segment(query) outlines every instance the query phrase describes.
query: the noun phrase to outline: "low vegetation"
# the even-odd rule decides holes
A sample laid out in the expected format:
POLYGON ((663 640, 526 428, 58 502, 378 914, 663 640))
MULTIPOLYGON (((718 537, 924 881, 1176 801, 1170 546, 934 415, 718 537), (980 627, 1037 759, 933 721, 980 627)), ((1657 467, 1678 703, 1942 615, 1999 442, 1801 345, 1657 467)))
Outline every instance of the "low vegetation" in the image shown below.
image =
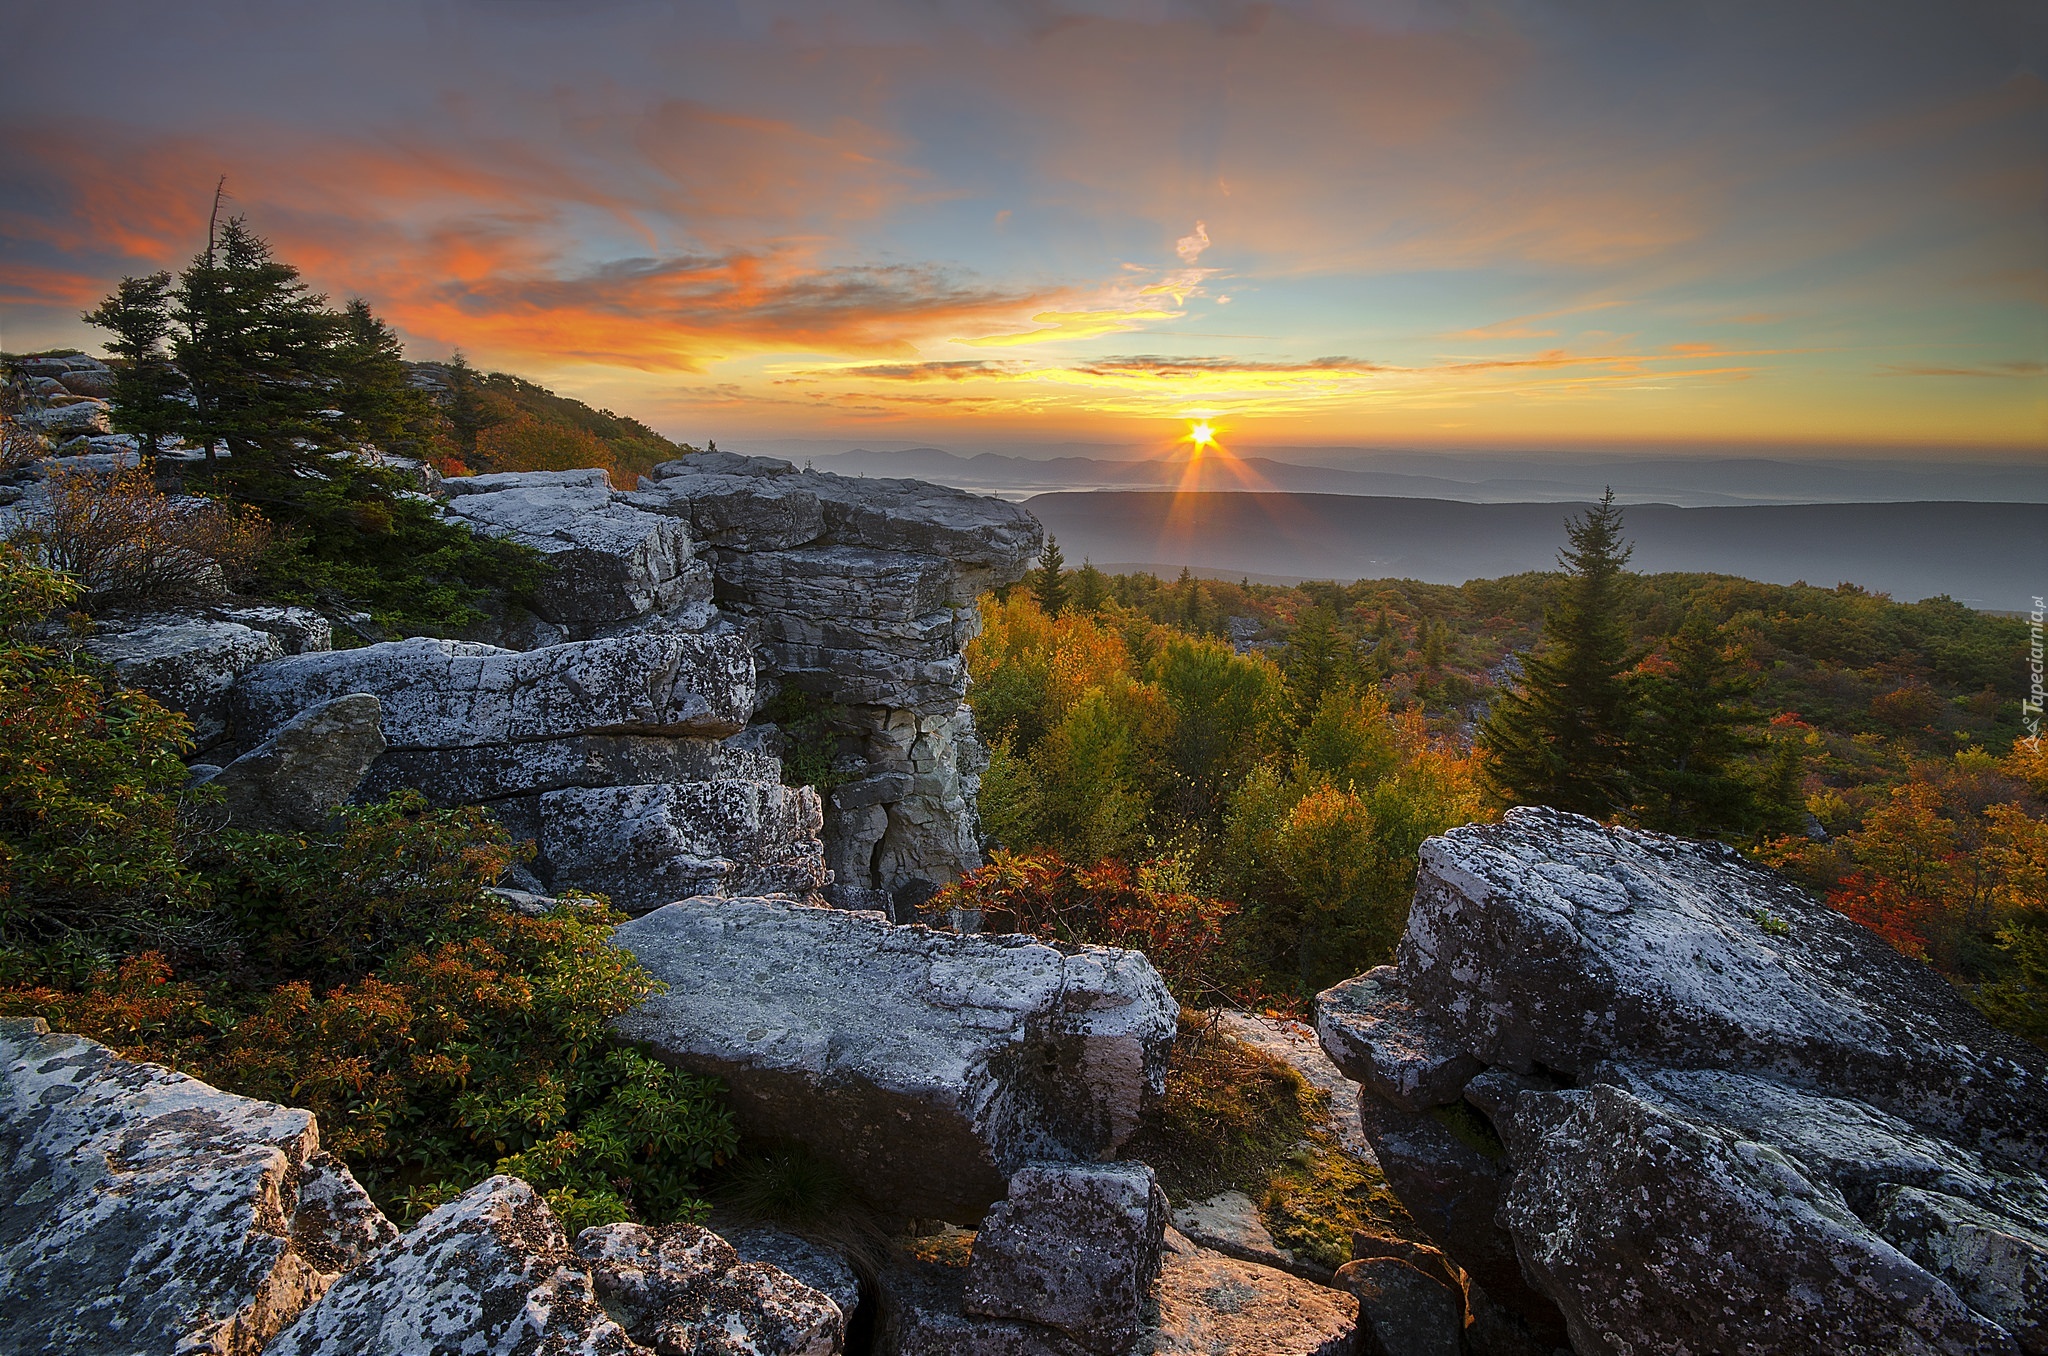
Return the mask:
POLYGON ((0 546, 0 1007, 0 1014, 38 1016, 241 1093, 314 1109, 324 1136, 389 1212, 408 1219, 495 1171, 517 1172, 544 1190, 570 1228, 629 1217, 656 1221, 699 1216, 698 1178, 735 1151, 737 1139, 715 1083, 663 1067, 610 1038, 607 1021, 653 990, 653 981, 607 937, 619 918, 599 900, 529 918, 488 889, 515 855, 504 832, 481 810, 433 811, 411 793, 346 814, 327 832, 298 836, 222 830, 207 791, 186 788, 187 721, 128 689, 59 635, 37 639, 43 618, 79 602, 79 585, 0 546))

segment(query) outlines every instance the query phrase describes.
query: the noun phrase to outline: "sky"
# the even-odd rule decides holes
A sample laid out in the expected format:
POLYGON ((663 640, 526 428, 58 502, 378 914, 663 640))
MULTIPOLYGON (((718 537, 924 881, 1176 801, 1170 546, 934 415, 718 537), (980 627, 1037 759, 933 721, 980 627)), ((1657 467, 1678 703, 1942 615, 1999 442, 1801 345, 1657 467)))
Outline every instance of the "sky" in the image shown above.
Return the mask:
POLYGON ((203 245, 213 186, 323 292, 366 298, 422 359, 463 353, 685 437, 1171 444, 1199 419, 1240 445, 1627 450, 1802 447, 1940 456, 2048 455, 2048 11, 2036 1, 1397 0, 1213 3, 632 3, 452 0, 328 3, 103 3, 11 7, 0 65, 0 346, 98 345, 78 317, 122 276, 181 266, 203 245))

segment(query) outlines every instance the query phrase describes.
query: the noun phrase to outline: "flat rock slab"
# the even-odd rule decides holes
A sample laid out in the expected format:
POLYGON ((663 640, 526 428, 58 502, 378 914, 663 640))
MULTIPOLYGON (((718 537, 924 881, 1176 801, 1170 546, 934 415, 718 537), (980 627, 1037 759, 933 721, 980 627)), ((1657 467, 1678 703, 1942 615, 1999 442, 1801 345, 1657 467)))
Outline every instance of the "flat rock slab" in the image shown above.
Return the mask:
POLYGON ((1723 846, 1621 829, 1550 809, 1521 808, 1494 825, 1468 825, 1426 841, 1398 969, 1409 999, 1432 1015, 1465 1054, 1521 1073, 1542 1067, 1576 1076, 1602 1061, 1744 1069, 1815 1090, 1862 1098, 1912 1122, 2039 1167, 2048 1164, 2048 1056, 1991 1026, 1930 968, 1897 953, 1877 936, 1723 846))
POLYGON ((613 938, 669 987, 615 1021, 616 1030, 670 1062, 724 1078, 743 1130, 766 1137, 799 1140, 841 1167, 875 1207, 892 1214, 972 1223, 1005 1192, 1010 1173, 1032 1161, 1088 1161, 1108 1156, 1134 1132, 1144 1109, 1163 1092, 1166 1057, 1176 1030, 1177 1007, 1149 962, 1136 952, 1094 947, 1061 949, 1022 937, 955 934, 892 924, 871 915, 752 899, 695 899, 671 904, 621 926, 613 938))
POLYGON ((373 764, 358 794, 363 799, 376 800, 401 786, 417 789, 434 805, 455 806, 566 789, 723 780, 744 780, 781 783, 781 760, 752 728, 726 739, 632 735, 580 735, 519 743, 461 748, 388 750, 373 764))
POLYGON ((215 1353, 250 1356, 330 1285, 335 1274, 396 1234, 345 1169, 321 1153, 311 1113, 235 1096, 159 1066, 120 1059, 104 1046, 76 1035, 50 1034, 41 1019, 0 1019, 0 1285, 0 1353, 215 1353))
POLYGON ((439 749, 523 743, 597 733, 725 736, 739 731, 753 710, 756 695, 752 649, 742 634, 729 632, 632 635, 516 651, 475 643, 422 638, 276 660, 246 675, 235 688, 236 735, 246 744, 259 742, 304 709, 337 696, 363 691, 380 699, 385 740, 392 749, 439 749))
POLYGON ((1168 1233, 1160 1276, 1155 1284, 1156 1319, 1132 1350, 1142 1356, 1352 1356, 1356 1351, 1359 1305, 1353 1295, 1196 1246, 1173 1231, 1168 1233))
POLYGON ((599 1304, 589 1272, 571 1250, 558 1222, 538 1194, 524 1181, 503 1175, 490 1178, 437 1209, 340 1279, 265 1349, 264 1356, 419 1356, 423 1353, 482 1353, 505 1356, 646 1356, 599 1304))

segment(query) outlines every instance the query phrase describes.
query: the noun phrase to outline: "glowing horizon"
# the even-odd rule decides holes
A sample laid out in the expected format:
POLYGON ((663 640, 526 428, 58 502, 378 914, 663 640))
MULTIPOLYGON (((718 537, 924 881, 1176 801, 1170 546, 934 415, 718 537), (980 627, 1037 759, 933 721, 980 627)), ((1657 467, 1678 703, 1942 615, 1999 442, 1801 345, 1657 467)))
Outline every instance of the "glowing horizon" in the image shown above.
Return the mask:
MULTIPOLYGON (((884 2, 578 10, 373 0, 343 10, 255 12, 225 0, 169 8, 114 0, 91 20, 45 8, 19 17, 0 88, 11 136, 0 183, 0 329, 9 348, 98 344, 76 317, 124 275, 180 266, 199 248, 211 186, 225 172, 235 206, 323 291, 366 297, 422 359, 466 354, 690 440, 780 437, 1169 446, 1198 421, 1229 443, 1596 449, 1799 447, 2031 455, 2048 452, 2048 239, 2038 147, 2048 90, 2014 21, 1990 7, 1697 5, 1591 15, 1555 0, 1428 10, 1379 0, 1223 6, 1207 19, 1122 0, 1018 10, 884 2), (90 40, 94 80, 32 54, 90 40)), ((1202 447, 1205 477, 1245 470, 1221 441, 1202 447)))

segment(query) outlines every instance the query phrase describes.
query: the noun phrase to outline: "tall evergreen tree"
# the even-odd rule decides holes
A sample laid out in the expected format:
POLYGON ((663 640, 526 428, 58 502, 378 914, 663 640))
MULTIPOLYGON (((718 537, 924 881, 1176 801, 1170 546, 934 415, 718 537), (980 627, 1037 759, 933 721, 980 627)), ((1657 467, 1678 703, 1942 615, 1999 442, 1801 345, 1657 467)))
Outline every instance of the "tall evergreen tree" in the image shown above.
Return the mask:
POLYGON ((1072 603, 1081 612, 1090 616, 1099 614, 1109 597, 1110 589, 1108 577, 1084 557, 1084 564, 1075 574, 1072 603))
POLYGON ((359 298, 351 299, 340 316, 331 362, 334 379, 331 404, 342 413, 342 429, 351 441, 373 445, 385 452, 414 455, 431 427, 435 412, 430 398, 411 384, 399 337, 359 298))
POLYGON ((1039 563, 1031 575, 1031 592, 1042 610, 1049 616, 1056 616, 1066 608, 1068 597, 1066 583, 1063 576, 1064 559, 1055 537, 1048 535, 1039 557, 1039 563))
POLYGON ((1328 692, 1357 678, 1350 645, 1338 629, 1336 613, 1328 606, 1314 605, 1301 611, 1282 651, 1280 665, 1294 701, 1298 722, 1304 724, 1316 713, 1328 692))
POLYGON ((1607 816, 1630 804, 1627 770, 1633 703, 1626 673, 1637 661, 1621 609, 1621 580, 1632 547, 1622 542, 1622 513, 1609 489, 1597 507, 1567 524, 1568 544, 1559 559, 1569 576, 1556 600, 1545 611, 1543 636, 1535 649, 1522 657, 1522 675, 1515 688, 1497 697, 1479 733, 1478 743, 1486 754, 1483 772, 1493 794, 1510 803, 1539 804, 1596 816, 1607 816))
MULTIPOLYGON (((460 460, 473 468, 480 465, 480 438, 483 433, 505 421, 509 417, 484 387, 482 377, 458 349, 451 357, 446 367, 449 388, 442 412, 447 422, 460 460)), ((714 443, 709 450, 716 451, 714 443)))
POLYGON ((1692 836, 1751 837, 1767 818, 1757 783, 1745 774, 1741 759, 1761 744, 1741 729, 1759 716, 1749 700, 1759 681, 1729 656, 1716 626, 1704 608, 1695 608, 1665 646, 1669 669, 1642 675, 1636 682, 1637 709, 1630 758, 1636 817, 1646 828, 1692 836))
POLYGON ((326 413, 331 407, 332 351, 339 319, 325 308, 325 298, 310 291, 294 267, 275 260, 266 242, 237 215, 222 225, 199 257, 182 274, 174 294, 174 317, 180 329, 173 346, 176 362, 187 378, 192 398, 179 430, 212 453, 217 443, 234 453, 233 479, 251 482, 267 471, 294 468, 305 461, 307 452, 333 447, 342 440, 339 424, 326 413))
POLYGON ((114 427, 137 438, 145 464, 152 466, 162 440, 176 432, 189 410, 179 399, 187 383, 170 361, 166 344, 172 333, 171 297, 172 277, 167 271, 150 275, 124 278, 113 293, 82 317, 89 324, 112 331, 114 338, 105 346, 116 361, 111 403, 114 427))

